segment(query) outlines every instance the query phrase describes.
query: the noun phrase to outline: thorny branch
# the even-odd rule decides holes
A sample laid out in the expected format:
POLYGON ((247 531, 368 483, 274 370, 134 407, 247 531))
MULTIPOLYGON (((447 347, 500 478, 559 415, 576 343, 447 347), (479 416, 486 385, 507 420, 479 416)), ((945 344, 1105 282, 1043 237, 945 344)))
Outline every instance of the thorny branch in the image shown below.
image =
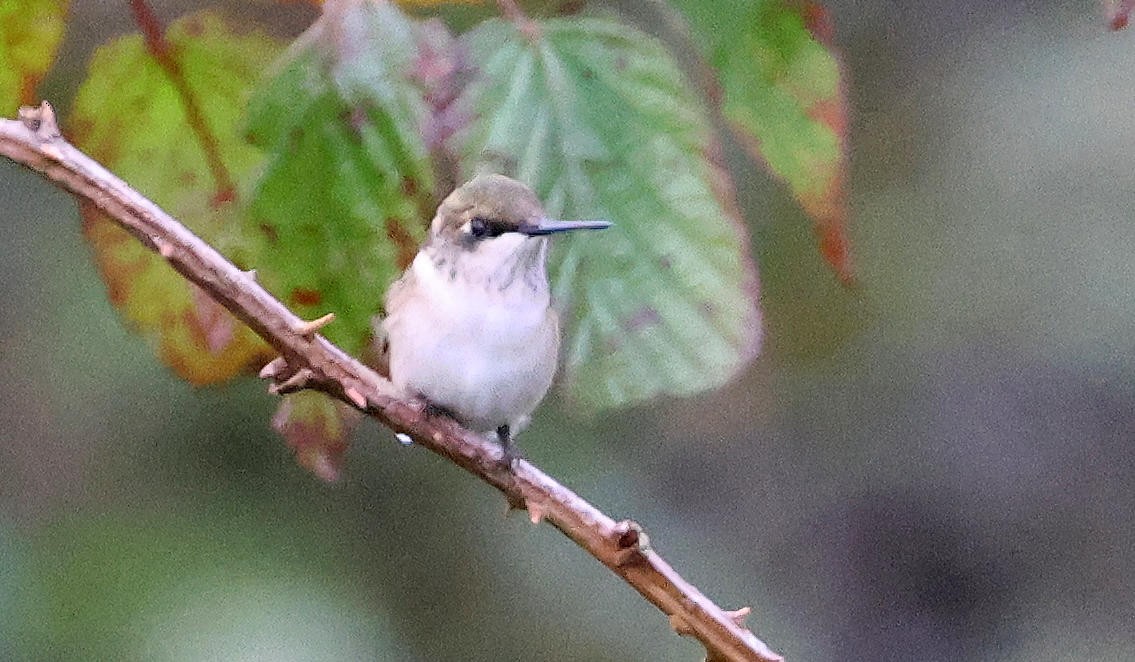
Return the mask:
POLYGON ((326 319, 304 322, 242 271, 166 213, 65 140, 60 133, 51 106, 45 102, 38 108, 22 108, 19 120, 0 119, 0 154, 37 172, 64 189, 91 202, 260 335, 282 355, 261 371, 276 393, 313 388, 340 399, 451 461, 503 492, 513 507, 526 509, 532 522, 548 521, 620 577, 668 616, 672 627, 681 635, 696 637, 706 648, 709 662, 726 660, 770 662, 783 660, 742 625, 749 608, 726 612, 687 582, 651 549, 640 526, 629 520, 616 522, 525 460, 518 461, 511 472, 502 465, 500 446, 463 428, 449 418, 428 415, 423 403, 400 395, 392 384, 316 333, 326 319))

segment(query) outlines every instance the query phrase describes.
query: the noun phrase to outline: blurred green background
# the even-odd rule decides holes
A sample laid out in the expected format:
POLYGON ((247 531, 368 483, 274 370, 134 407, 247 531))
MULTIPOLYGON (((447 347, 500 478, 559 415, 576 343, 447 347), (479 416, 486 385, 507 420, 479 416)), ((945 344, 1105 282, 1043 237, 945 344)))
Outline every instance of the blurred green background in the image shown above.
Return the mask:
MULTIPOLYGON (((808 222, 784 191, 733 149, 736 179, 761 265, 768 340, 762 357, 737 381, 718 392, 578 421, 553 398, 521 441, 534 461, 612 515, 637 518, 672 565, 724 606, 753 605, 750 623, 759 636, 792 660, 1123 660, 1135 658, 1135 260, 1131 200, 1135 186, 1135 32, 1109 33, 1098 2, 875 2, 827 1, 850 75, 853 236, 860 287, 844 290, 819 259, 808 222)), ((82 239, 73 200, 6 160, 0 164, 0 381, 0 659, 290 660, 696 660, 701 648, 672 634, 662 616, 554 530, 509 515, 499 494, 419 448, 402 448, 378 425, 361 426, 341 484, 324 485, 302 471, 265 423, 275 403, 253 379, 222 389, 194 390, 173 378, 113 315, 82 239)), ((41 92, 66 109, 93 45, 132 27, 125 4, 75 1, 63 54, 41 92)), ((244 7, 284 30, 302 27, 311 9, 264 3, 244 7)), ((204 3, 155 3, 166 18, 204 3)))

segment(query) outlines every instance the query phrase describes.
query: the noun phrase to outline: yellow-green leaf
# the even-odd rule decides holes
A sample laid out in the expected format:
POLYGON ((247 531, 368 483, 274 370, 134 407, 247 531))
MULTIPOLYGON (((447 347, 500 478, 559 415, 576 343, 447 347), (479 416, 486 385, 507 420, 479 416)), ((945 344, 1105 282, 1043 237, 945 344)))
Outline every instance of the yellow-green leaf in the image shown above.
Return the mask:
POLYGON ((551 214, 569 218, 606 218, 616 225, 602 233, 559 239, 552 267, 558 301, 567 311, 568 337, 563 380, 571 396, 590 411, 638 401, 660 394, 688 394, 718 386, 737 373, 758 350, 760 331, 756 274, 730 182, 719 164, 718 148, 705 111, 667 51, 654 39, 613 21, 554 19, 539 24, 535 41, 503 21, 490 21, 476 28, 467 38, 480 72, 463 99, 476 117, 458 147, 466 176, 483 167, 510 173, 533 186, 551 214))
POLYGON ((14 116, 19 105, 37 102, 35 88, 51 65, 64 30, 64 19, 69 3, 65 0, 0 0, 0 112, 6 117, 14 116))
MULTIPOLYGON (((166 37, 183 86, 198 106, 201 125, 191 126, 185 98, 168 72, 151 56, 140 34, 119 38, 97 49, 68 123, 77 145, 239 263, 247 242, 240 234, 240 199, 263 155, 244 142, 239 130, 248 90, 280 47, 263 34, 238 32, 218 13, 202 13, 186 17, 171 25, 166 37), (226 191, 216 180, 199 133, 212 135, 216 158, 238 189, 226 191)), ((84 205, 84 228, 113 303, 130 325, 155 345, 163 361, 193 384, 222 381, 270 356, 268 348, 246 328, 91 206, 84 205)))

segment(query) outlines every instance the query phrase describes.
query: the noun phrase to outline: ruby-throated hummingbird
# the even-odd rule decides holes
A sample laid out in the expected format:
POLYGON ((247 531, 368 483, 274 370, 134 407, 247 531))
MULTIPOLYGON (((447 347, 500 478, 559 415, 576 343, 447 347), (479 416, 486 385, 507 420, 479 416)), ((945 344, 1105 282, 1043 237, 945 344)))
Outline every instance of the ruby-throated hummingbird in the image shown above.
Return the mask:
POLYGON ((523 427, 550 387, 557 367, 560 339, 558 316, 552 307, 546 266, 548 235, 575 230, 608 228, 607 221, 563 221, 548 219, 535 194, 525 184, 501 175, 482 175, 457 188, 439 205, 429 236, 402 277, 391 286, 386 297, 382 332, 391 379, 404 393, 423 397, 431 406, 444 411, 475 432, 496 433, 503 448, 503 461, 510 465, 517 456, 511 437, 523 427))

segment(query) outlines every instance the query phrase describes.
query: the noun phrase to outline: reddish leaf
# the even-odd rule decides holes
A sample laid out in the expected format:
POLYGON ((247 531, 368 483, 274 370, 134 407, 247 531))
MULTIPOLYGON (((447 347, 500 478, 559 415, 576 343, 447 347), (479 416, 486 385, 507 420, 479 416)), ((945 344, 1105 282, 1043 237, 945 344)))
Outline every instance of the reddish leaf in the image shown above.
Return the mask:
POLYGON ((1129 22, 1131 12, 1135 6, 1135 0, 1103 0, 1104 11, 1111 29, 1115 31, 1121 30, 1127 27, 1129 22))
POLYGON ((720 82, 722 111, 744 147, 787 184, 800 205, 815 221, 822 254, 845 283, 854 280, 846 228, 848 214, 846 196, 847 112, 843 69, 829 41, 833 29, 821 4, 805 0, 773 0, 755 2, 675 0, 688 19, 720 82))
POLYGON ((351 431, 361 418, 361 412, 317 392, 301 392, 285 396, 272 419, 272 428, 283 436, 296 455, 297 463, 326 482, 335 481, 340 477, 344 454, 349 445, 348 438, 351 431))

